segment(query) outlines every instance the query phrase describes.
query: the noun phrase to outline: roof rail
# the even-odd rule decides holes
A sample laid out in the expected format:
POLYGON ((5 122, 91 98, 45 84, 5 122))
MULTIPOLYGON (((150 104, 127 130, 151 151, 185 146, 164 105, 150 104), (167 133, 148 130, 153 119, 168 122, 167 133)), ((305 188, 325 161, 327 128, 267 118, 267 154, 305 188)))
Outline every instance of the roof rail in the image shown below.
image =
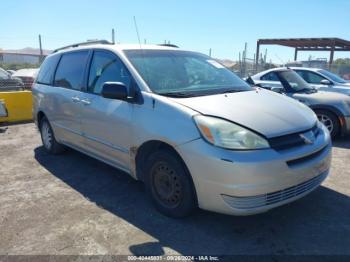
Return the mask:
POLYGON ((159 44, 159 46, 171 47, 178 48, 179 48, 179 46, 172 44, 159 44))
POLYGON ((106 40, 95 40, 97 41, 93 40, 95 41, 88 41, 74 44, 62 47, 54 50, 53 53, 57 52, 58 51, 70 48, 74 48, 75 47, 88 45, 99 44, 114 44, 106 40))

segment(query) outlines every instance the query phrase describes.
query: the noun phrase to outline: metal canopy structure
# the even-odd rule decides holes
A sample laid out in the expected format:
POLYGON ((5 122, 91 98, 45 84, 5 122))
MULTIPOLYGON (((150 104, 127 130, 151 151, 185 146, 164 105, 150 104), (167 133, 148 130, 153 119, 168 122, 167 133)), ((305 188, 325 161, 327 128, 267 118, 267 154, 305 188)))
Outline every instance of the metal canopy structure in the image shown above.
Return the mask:
POLYGON ((295 50, 294 61, 297 61, 298 51, 330 51, 330 55, 329 64, 333 64, 334 52, 339 51, 350 51, 350 41, 338 38, 290 38, 288 39, 260 39, 257 41, 256 60, 256 66, 258 65, 260 49, 260 45, 277 45, 294 48, 295 50))

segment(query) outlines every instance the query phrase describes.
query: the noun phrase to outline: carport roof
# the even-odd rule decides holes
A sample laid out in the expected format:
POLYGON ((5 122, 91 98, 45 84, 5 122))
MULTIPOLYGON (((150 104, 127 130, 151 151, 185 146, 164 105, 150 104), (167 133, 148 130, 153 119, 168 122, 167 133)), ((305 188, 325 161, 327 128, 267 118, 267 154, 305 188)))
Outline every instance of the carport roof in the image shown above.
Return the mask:
POLYGON ((258 66, 259 57, 260 53, 260 45, 279 45, 294 48, 295 50, 294 61, 298 61, 297 60, 298 51, 330 51, 329 65, 332 65, 334 56, 334 52, 339 51, 350 51, 350 41, 338 38, 287 38, 283 39, 260 39, 257 41, 256 64, 256 70, 258 66))
POLYGON ((295 48, 299 51, 332 51, 333 47, 335 51, 350 51, 350 41, 338 38, 285 38, 283 39, 259 39, 258 42, 259 45, 278 45, 295 48))

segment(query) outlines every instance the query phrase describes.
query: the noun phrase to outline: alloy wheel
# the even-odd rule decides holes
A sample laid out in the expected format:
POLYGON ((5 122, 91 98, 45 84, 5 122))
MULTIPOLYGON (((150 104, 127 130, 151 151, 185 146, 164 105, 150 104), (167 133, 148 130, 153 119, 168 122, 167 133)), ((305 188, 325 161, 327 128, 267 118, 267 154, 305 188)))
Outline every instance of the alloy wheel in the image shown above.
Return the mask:
POLYGON ((322 114, 318 114, 317 116, 319 121, 323 123, 326 126, 330 133, 332 133, 334 128, 334 125, 332 119, 330 119, 330 117, 326 115, 322 114))
POLYGON ((52 146, 52 140, 53 138, 51 129, 49 125, 46 121, 44 121, 41 128, 41 131, 43 143, 46 149, 50 150, 52 146))

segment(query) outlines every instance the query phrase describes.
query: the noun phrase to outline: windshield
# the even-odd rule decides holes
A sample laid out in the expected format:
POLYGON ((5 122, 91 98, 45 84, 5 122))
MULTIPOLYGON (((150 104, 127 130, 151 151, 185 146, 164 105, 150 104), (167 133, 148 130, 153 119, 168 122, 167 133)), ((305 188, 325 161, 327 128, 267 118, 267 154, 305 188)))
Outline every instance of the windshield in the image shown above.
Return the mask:
POLYGON ((320 70, 319 72, 332 80, 339 83, 346 83, 348 82, 339 76, 331 72, 324 70, 320 70))
POLYGON ((291 70, 285 70, 287 71, 282 71, 278 72, 280 80, 284 87, 290 92, 296 92, 309 91, 314 89, 310 87, 307 82, 300 77, 295 71, 291 70))
POLYGON ((8 79, 9 78, 9 74, 4 70, 1 68, 0 69, 0 79, 8 79))
POLYGON ((172 96, 198 96, 205 95, 228 92, 233 92, 248 91, 253 89, 249 85, 219 63, 207 56, 198 53, 176 50, 127 50, 125 54, 153 92, 163 95, 172 96))

